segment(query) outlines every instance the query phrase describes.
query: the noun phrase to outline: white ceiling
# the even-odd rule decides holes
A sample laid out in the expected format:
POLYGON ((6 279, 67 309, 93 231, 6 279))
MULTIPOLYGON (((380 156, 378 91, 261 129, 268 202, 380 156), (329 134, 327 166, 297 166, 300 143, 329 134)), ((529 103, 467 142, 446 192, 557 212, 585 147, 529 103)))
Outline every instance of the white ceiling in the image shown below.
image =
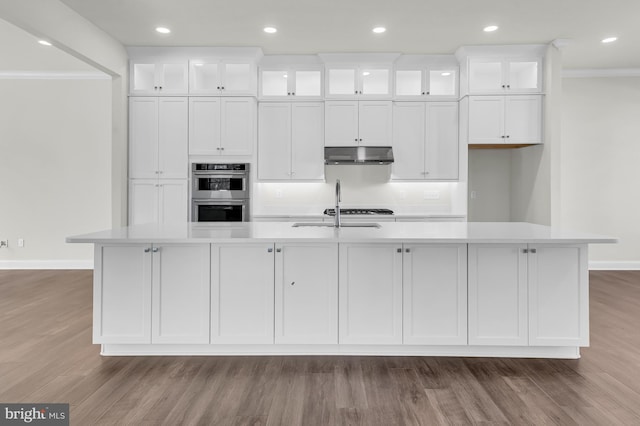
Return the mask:
POLYGON ((542 43, 548 43, 555 39, 570 39, 570 44, 563 50, 564 68, 640 68, 640 0, 343 0, 228 0, 224 1, 200 0, 61 0, 67 5, 127 46, 261 46, 266 54, 296 54, 330 52, 391 52, 440 54, 453 53, 460 45, 542 43), (171 28, 171 35, 160 35, 153 30, 160 25, 171 28), (484 33, 481 28, 492 23, 500 27, 496 33, 484 33), (278 34, 266 35, 261 29, 267 25, 278 27, 278 34), (388 31, 381 35, 372 34, 371 29, 379 25, 387 27, 388 31), (608 36, 619 36, 618 42, 606 45, 599 41, 608 36))

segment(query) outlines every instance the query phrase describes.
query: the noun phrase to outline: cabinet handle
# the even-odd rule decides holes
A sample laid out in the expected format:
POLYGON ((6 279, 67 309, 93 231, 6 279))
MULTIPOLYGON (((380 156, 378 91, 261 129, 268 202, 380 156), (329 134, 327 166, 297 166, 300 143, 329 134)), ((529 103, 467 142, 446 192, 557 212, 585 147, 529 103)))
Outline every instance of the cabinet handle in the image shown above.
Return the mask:
POLYGON ((159 252, 159 248, 155 247, 152 249, 153 254, 154 253, 155 253, 159 252))
POLYGON ((278 253, 279 253, 283 250, 281 248, 277 248, 276 251, 278 253))
POLYGON ((529 252, 528 249, 522 249, 522 253, 527 254, 529 252))
POLYGON ((295 281, 294 281, 289 285, 294 286, 295 285, 295 281))
POLYGON ((149 248, 145 248, 144 251, 146 253, 148 253, 152 250, 149 248))
POLYGON ((406 248, 405 251, 406 253, 410 253, 410 249, 408 248, 406 248))
POLYGON ((397 248, 397 253, 401 253, 402 251, 402 249, 401 248, 397 248))
POLYGON ((537 253, 537 249, 533 248, 529 250, 530 253, 535 254, 537 253))
POLYGON ((272 253, 273 252, 273 248, 268 248, 267 251, 268 253, 272 253))

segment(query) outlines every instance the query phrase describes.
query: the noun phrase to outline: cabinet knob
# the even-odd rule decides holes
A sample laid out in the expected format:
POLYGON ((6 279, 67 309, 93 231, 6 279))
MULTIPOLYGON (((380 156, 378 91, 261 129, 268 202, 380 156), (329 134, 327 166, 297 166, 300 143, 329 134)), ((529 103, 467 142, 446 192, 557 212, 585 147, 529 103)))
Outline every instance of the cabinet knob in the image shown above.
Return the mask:
POLYGON ((503 83, 502 88, 506 88, 506 84, 505 86, 503 83))
POLYGON ((429 175, 429 172, 427 171, 424 172, 425 175, 429 175))
POLYGON ((159 86, 159 89, 161 90, 164 88, 161 86, 159 86))
POLYGON ((149 248, 145 248, 144 251, 146 253, 148 253, 152 250, 149 248))
POLYGON ((426 95, 430 95, 430 92, 428 91, 427 90, 426 95))
POLYGON ((273 252, 273 248, 268 248, 267 251, 268 253, 272 253, 273 252))
POLYGON ((410 253, 410 249, 408 248, 406 248, 405 251, 406 253, 410 253))
POLYGON ((159 252, 159 248, 155 247, 152 249, 153 254, 154 253, 155 253, 159 252))
POLYGON ((217 86, 217 89, 219 90, 222 88, 219 86, 217 86))
POLYGON ((508 88, 510 88, 510 85, 505 86, 508 88))
POLYGON ((290 96, 291 94, 291 92, 288 92, 287 95, 290 96))
POLYGON ((505 138, 505 135, 502 135, 501 138, 505 138))
POLYGON ((154 89, 157 90, 158 88, 158 86, 154 86, 154 89))
POLYGON ((358 94, 358 91, 356 89, 355 94, 358 94))
POLYGON ((220 88, 223 90, 225 90, 225 87, 223 86, 220 88))
POLYGON ((356 138, 353 140, 357 142, 358 140, 358 138, 356 138))
POLYGON ((397 253, 402 253, 402 248, 397 248, 397 253))
POLYGON ((277 248, 276 251, 278 253, 279 253, 283 250, 281 248, 277 248))
POLYGON ((292 281, 290 285, 293 286, 295 285, 295 280, 293 283, 292 281))
POLYGON ((522 249, 522 253, 527 254, 528 253, 528 249, 522 249))
POLYGON ((506 138, 510 138, 510 135, 506 135, 506 138))
POLYGON ((529 250, 530 253, 535 254, 537 253, 537 249, 533 248, 529 250))
POLYGON ((295 96, 295 92, 292 92, 292 95, 295 96))
POLYGON ((423 91, 422 94, 423 95, 425 95, 427 93, 423 91))
POLYGON ((219 149, 223 150, 226 148, 222 147, 219 149))
POLYGON ((362 139, 359 139, 360 142, 362 142, 362 139))

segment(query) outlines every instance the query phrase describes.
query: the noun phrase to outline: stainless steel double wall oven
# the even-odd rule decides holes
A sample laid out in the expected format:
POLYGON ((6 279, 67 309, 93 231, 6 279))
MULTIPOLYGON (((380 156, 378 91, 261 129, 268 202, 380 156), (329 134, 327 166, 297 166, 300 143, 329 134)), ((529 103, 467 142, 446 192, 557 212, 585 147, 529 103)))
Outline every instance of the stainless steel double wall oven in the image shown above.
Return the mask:
POLYGON ((245 163, 226 164, 194 163, 192 167, 192 192, 191 209, 193 222, 207 222, 250 221, 250 165, 245 163))

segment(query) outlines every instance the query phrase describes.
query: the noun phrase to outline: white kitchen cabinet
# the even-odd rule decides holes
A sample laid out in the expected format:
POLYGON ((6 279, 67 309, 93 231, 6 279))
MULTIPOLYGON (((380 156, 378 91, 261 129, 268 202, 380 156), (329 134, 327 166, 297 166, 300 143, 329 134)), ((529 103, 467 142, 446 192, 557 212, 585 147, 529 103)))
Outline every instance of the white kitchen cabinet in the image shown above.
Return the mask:
POLYGON ((229 96, 256 96, 257 81, 255 64, 253 60, 209 58, 189 61, 189 93, 194 94, 229 96))
POLYGON ((172 179, 186 179, 188 171, 188 154, 187 150, 188 136, 188 108, 187 97, 131 97, 129 111, 130 115, 129 128, 129 177, 145 179, 155 178, 172 179))
POLYGON ((528 290, 529 312, 529 346, 589 346, 589 290, 587 245, 537 244, 528 244, 528 290))
POLYGON ((151 317, 152 257, 150 245, 143 244, 102 245, 96 244, 95 249, 95 258, 93 304, 93 343, 151 343, 151 317))
POLYGON ((214 155, 221 156, 244 155, 252 155, 255 136, 255 119, 256 102, 254 98, 240 97, 221 98, 217 97, 191 97, 189 101, 189 155, 214 155))
POLYGON ((402 344, 402 249, 401 244, 363 244, 349 243, 340 245, 339 262, 339 338, 340 344, 402 344))
POLYGON ((403 67, 396 67, 395 73, 394 98, 401 100, 421 100, 456 99, 458 95, 458 67, 451 66, 425 67, 415 66, 411 67, 405 66, 403 67))
POLYGON ((393 137, 394 163, 392 167, 392 180, 458 180, 459 158, 458 127, 458 102, 394 102, 393 109, 393 137))
POLYGON ((261 102, 259 106, 258 141, 258 178, 262 180, 324 180, 324 106, 322 102, 303 102, 297 103, 279 102, 261 102))
POLYGON ((152 249, 153 256, 152 285, 152 343, 185 344, 209 343, 210 283, 210 244, 169 244, 167 245, 154 245, 152 249))
POLYGON ((276 244, 275 267, 275 344, 338 344, 338 244, 323 244, 287 243, 285 244, 276 244))
POLYGON ((513 96, 469 96, 468 129, 468 144, 542 144, 542 95, 515 95, 513 96))
POLYGON ((393 110, 391 101, 325 101, 325 146, 390 146, 393 132, 392 124, 393 110))
POLYGON ((468 322, 469 332, 468 341, 469 345, 518 346, 528 346, 527 279, 527 244, 468 244, 468 322))
POLYGON ((467 244, 405 244, 403 259, 403 344, 442 345, 467 345, 467 244))
POLYGON ((130 65, 130 94, 135 95, 150 95, 159 96, 167 94, 187 94, 188 88, 188 65, 186 60, 166 61, 167 60, 157 61, 149 60, 151 61, 132 61, 130 65))
POLYGON ((212 244, 211 252, 211 343, 266 344, 272 344, 274 340, 274 245, 263 243, 244 243, 242 244, 212 244))
POLYGON ((370 66, 360 65, 327 65, 326 70, 326 82, 325 99, 387 99, 391 98, 392 76, 391 67, 386 65, 374 65, 370 66))
POLYGON ((322 85, 323 81, 323 72, 320 66, 313 67, 309 66, 299 66, 295 67, 281 67, 273 68, 269 67, 260 69, 260 99, 287 99, 306 100, 321 99, 323 95, 322 85))
POLYGON ((148 223, 179 223, 187 221, 188 213, 188 181, 185 179, 180 180, 176 179, 129 179, 129 225, 148 223))
POLYGON ((542 93, 542 57, 530 56, 532 57, 468 57, 469 94, 503 94, 542 93))

